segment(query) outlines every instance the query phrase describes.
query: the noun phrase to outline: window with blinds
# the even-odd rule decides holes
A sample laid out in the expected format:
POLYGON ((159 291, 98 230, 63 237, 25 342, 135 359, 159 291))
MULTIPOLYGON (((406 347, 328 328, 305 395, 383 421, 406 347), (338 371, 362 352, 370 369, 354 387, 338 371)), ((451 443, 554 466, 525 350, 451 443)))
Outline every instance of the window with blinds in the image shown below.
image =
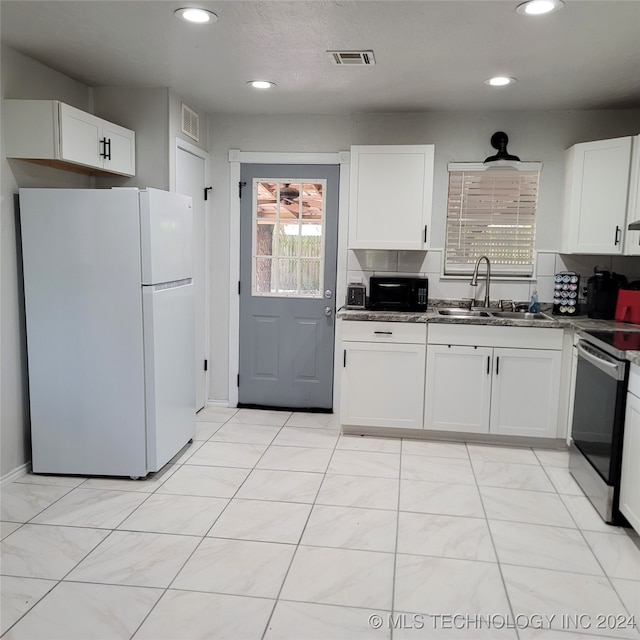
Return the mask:
POLYGON ((510 276, 533 276, 534 260, 536 212, 541 163, 520 163, 519 167, 503 166, 495 167, 479 164, 458 163, 449 165, 449 187, 447 208, 444 275, 471 274, 478 257, 487 256, 491 262, 492 273, 510 276))

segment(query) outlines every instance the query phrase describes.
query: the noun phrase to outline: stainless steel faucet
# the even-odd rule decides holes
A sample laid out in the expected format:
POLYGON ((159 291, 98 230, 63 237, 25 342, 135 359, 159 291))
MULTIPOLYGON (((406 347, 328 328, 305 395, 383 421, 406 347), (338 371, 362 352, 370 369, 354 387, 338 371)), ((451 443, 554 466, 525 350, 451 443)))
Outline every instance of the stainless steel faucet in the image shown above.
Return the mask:
POLYGON ((491 268, 489 258, 486 256, 481 256, 476 261, 470 285, 476 287, 478 286, 478 273, 479 265, 482 260, 486 261, 487 268, 486 275, 486 283, 485 296, 483 306, 488 308, 490 305, 490 297, 489 299, 490 290, 491 268))

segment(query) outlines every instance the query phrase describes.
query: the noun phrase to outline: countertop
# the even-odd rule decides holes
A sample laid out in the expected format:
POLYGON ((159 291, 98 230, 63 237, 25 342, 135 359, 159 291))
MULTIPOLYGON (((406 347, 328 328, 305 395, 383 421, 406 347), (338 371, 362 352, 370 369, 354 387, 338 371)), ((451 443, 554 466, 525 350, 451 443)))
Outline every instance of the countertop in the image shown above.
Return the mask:
MULTIPOLYGON (((640 332, 640 325, 618 322, 611 320, 590 319, 587 315, 581 315, 569 317, 555 316, 543 311, 549 319, 531 319, 484 317, 459 317, 439 315, 435 308, 424 312, 391 312, 364 310, 340 310, 337 315, 341 320, 356 321, 374 321, 420 323, 439 323, 454 324, 533 327, 556 328, 591 331, 611 331, 616 330, 634 332, 640 332)), ((640 351, 626 351, 626 359, 635 364, 640 365, 640 351)), ((456 307, 454 302, 450 307, 456 307)))

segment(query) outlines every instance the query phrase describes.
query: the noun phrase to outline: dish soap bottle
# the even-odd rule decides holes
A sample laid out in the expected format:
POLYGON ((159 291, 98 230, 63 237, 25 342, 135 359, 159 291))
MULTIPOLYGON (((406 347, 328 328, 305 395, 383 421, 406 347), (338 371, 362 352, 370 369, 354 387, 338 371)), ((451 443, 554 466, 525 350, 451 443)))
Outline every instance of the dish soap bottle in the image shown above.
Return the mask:
POLYGON ((539 311, 539 307, 538 294, 536 289, 534 289, 531 295, 531 298, 529 308, 529 312, 534 313, 538 313, 539 311))

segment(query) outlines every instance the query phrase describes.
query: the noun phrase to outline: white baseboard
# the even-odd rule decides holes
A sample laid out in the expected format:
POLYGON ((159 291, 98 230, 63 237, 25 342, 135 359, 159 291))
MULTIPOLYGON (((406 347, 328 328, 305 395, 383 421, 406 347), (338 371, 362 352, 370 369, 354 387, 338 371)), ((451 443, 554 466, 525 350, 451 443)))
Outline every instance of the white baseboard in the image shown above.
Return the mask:
POLYGON ((4 486, 4 485, 14 481, 18 478, 28 473, 32 464, 30 460, 2 477, 0 480, 0 486, 4 486))
POLYGON ((206 405, 206 407, 223 407, 228 408, 230 405, 228 401, 224 400, 218 400, 220 401, 212 400, 207 400, 206 405))

